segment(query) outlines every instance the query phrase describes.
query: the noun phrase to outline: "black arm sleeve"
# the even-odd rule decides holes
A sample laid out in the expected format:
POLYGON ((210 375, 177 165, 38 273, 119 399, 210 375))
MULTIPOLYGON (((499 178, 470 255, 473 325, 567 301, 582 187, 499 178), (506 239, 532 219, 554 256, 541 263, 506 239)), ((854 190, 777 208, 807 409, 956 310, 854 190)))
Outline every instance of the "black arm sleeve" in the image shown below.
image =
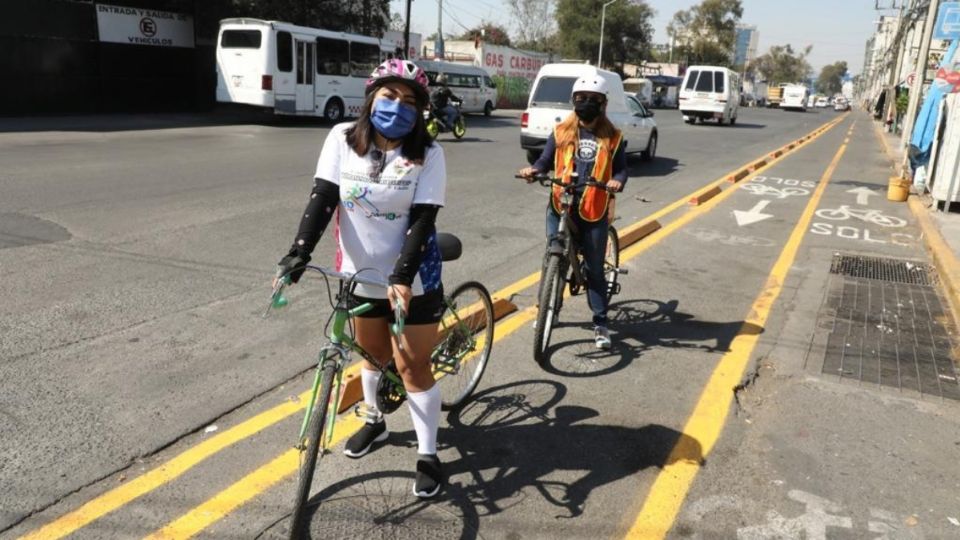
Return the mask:
POLYGON ((304 255, 310 256, 322 234, 328 225, 340 201, 339 186, 327 180, 316 178, 309 200, 300 223, 299 229, 291 249, 291 254, 304 255))
POLYGON ((435 231, 436 219, 440 206, 425 204, 416 204, 411 209, 409 221, 409 227, 399 256, 393 272, 389 277, 389 284, 411 286, 423 259, 428 239, 435 231))

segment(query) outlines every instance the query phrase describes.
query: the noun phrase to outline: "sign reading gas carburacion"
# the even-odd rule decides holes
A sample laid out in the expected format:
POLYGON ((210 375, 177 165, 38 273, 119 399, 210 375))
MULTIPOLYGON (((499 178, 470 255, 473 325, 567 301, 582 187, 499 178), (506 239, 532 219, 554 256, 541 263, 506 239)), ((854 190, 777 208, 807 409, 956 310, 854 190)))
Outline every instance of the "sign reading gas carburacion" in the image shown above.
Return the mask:
POLYGON ((194 39, 194 24, 192 15, 163 11, 101 4, 97 4, 97 18, 100 41, 136 45, 194 48, 195 44, 194 39))

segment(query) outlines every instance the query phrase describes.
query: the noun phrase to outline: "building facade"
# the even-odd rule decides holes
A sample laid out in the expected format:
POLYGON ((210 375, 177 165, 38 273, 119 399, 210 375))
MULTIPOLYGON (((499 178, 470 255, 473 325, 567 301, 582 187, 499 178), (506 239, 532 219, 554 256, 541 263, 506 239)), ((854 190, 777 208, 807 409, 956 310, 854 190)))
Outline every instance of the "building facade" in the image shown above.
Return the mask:
POLYGON ((759 38, 757 27, 753 25, 737 25, 735 47, 733 58, 733 64, 737 66, 744 66, 757 57, 758 44, 759 38))

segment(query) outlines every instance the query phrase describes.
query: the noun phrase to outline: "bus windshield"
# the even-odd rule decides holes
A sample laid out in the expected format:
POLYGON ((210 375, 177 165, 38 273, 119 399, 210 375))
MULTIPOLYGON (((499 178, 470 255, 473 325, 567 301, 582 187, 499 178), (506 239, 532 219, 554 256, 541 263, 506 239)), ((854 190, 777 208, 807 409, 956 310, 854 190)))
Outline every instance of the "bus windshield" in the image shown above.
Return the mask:
POLYGON ((261 45, 262 37, 262 32, 259 30, 224 30, 222 33, 220 46, 223 48, 236 48, 259 49, 261 45))

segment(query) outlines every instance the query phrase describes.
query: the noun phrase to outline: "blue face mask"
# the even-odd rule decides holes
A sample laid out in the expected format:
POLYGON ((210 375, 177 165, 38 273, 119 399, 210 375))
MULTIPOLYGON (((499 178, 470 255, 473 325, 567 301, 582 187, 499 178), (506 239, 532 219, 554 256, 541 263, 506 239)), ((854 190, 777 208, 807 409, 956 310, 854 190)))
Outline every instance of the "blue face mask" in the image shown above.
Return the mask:
POLYGON ((381 98, 375 101, 370 119, 375 129, 382 135, 388 139, 398 139, 402 138, 411 132, 415 126, 417 111, 412 107, 393 100, 381 98))

